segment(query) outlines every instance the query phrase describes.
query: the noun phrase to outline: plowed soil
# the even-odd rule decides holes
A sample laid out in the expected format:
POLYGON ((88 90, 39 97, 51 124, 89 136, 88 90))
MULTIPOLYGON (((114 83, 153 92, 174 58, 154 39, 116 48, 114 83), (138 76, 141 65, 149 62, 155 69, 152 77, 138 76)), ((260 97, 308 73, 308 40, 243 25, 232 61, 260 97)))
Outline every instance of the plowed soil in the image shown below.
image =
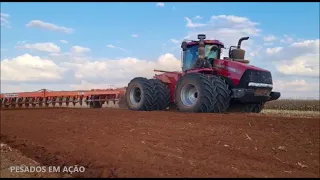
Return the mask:
POLYGON ((85 172, 71 174, 75 177, 319 177, 319 141, 320 137, 319 118, 296 118, 273 116, 260 116, 245 114, 197 114, 173 112, 134 112, 126 110, 114 109, 23 109, 19 110, 1 110, 1 141, 20 151, 25 155, 43 165, 49 166, 69 166, 80 165, 86 167, 85 172))

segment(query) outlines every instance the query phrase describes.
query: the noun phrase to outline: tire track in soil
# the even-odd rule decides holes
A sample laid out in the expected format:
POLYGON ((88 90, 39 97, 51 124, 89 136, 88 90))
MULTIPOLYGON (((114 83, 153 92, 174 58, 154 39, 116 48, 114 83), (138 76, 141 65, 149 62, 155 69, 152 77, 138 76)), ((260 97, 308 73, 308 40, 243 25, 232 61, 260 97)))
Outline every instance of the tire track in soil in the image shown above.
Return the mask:
POLYGON ((65 166, 81 165, 86 167, 86 172, 71 174, 75 177, 319 177, 319 118, 291 118, 265 116, 261 117, 245 114, 197 114, 173 112, 135 112, 117 109, 47 109, 27 110, 22 109, 13 111, 7 110, 1 112, 1 141, 19 150, 29 157, 39 162, 43 165, 65 166))

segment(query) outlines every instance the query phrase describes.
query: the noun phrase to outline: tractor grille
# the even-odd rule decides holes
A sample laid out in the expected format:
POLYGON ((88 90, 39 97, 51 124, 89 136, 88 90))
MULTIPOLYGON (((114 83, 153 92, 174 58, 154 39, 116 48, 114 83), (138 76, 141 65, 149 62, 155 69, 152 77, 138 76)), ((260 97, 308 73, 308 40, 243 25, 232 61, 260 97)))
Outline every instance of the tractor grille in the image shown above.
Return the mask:
POLYGON ((242 76, 240 81, 237 87, 240 88, 248 88, 249 81, 250 82, 261 83, 268 84, 272 84, 272 76, 270 72, 263 71, 251 70, 246 70, 242 76))

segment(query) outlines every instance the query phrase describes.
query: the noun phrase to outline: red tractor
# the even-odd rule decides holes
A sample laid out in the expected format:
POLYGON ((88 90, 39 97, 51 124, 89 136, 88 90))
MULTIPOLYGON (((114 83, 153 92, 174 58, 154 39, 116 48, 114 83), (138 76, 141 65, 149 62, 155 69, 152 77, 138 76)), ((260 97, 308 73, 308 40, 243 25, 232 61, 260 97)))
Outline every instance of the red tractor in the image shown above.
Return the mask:
POLYGON ((245 51, 240 48, 242 40, 248 40, 250 37, 244 37, 240 39, 237 46, 231 46, 229 49, 229 57, 220 58, 224 44, 217 40, 205 40, 206 36, 200 33, 198 36, 199 41, 183 41, 181 46, 182 50, 182 72, 176 72, 160 71, 164 74, 155 75, 153 79, 148 79, 141 77, 137 77, 131 80, 126 90, 125 99, 127 105, 129 109, 139 111, 145 111, 164 110, 174 107, 178 110, 184 112, 221 113, 234 110, 242 112, 260 113, 264 106, 267 101, 275 100, 280 97, 280 92, 272 92, 273 85, 271 73, 264 69, 249 65, 249 61, 244 59, 245 55, 245 51))

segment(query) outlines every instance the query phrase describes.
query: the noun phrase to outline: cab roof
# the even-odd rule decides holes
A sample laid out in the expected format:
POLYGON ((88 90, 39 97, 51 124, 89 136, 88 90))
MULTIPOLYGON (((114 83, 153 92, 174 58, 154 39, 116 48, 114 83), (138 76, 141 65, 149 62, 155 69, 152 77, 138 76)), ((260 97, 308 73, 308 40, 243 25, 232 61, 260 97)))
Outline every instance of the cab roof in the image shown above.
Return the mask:
MULTIPOLYGON (((218 40, 204 40, 205 44, 214 44, 222 46, 224 49, 224 44, 218 40)), ((187 42, 187 46, 197 45, 199 42, 200 41, 190 41, 192 42, 187 42)))

